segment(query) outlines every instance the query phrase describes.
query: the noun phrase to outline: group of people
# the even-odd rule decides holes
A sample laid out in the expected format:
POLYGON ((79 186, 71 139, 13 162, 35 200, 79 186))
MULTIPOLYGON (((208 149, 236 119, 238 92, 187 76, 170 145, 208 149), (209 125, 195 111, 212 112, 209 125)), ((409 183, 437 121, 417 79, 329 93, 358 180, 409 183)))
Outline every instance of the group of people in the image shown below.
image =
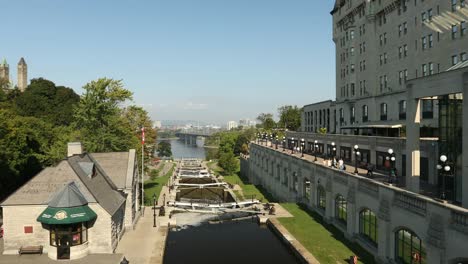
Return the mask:
POLYGON ((331 161, 330 167, 336 168, 340 170, 346 170, 346 164, 345 166, 344 162, 342 158, 333 157, 331 161))

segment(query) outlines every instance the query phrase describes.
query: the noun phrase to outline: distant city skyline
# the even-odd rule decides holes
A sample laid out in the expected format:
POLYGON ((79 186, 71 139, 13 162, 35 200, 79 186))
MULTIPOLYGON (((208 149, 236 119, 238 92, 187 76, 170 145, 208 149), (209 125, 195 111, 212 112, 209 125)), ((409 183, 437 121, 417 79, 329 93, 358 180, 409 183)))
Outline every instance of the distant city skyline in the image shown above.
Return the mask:
MULTIPOLYGON (((23 56, 28 63, 29 79, 43 77, 61 85, 71 87, 80 95, 84 84, 100 77, 122 79, 127 88, 134 93, 134 104, 144 107, 150 114, 153 120, 197 120, 209 123, 225 124, 228 120, 238 120, 243 117, 255 118, 261 111, 276 114, 277 108, 285 104, 302 106, 309 103, 334 97, 335 74, 334 46, 332 41, 331 10, 335 1, 317 1, 299 0, 291 2, 277 0, 235 1, 218 1, 214 0, 140 1, 136 4, 131 2, 103 0, 98 2, 86 0, 78 2, 34 1, 19 0, 3 2, 5 27, 3 33, 9 41, 2 43, 0 58, 6 58, 11 65, 23 56), (44 11, 54 16, 44 16, 44 11), (23 19, 17 19, 20 12, 23 19)), ((16 76, 16 69, 12 69, 9 75, 16 76)))

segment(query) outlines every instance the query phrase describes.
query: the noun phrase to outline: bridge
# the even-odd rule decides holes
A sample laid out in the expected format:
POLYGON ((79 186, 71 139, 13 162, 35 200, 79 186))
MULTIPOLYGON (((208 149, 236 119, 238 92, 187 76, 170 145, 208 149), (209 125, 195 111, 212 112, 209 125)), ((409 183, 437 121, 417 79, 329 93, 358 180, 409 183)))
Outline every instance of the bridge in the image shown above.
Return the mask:
POLYGON ((187 145, 198 146, 203 146, 206 138, 210 137, 215 133, 221 131, 220 129, 203 128, 201 129, 185 129, 175 133, 176 137, 177 137, 187 145))

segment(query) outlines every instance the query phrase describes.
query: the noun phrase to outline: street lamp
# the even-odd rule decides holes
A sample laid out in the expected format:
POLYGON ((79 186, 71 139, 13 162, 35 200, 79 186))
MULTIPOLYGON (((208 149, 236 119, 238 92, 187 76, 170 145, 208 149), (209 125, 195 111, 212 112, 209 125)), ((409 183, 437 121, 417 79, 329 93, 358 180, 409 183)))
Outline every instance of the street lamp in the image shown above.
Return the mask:
POLYGON ((286 143, 286 139, 284 136, 282 141, 283 153, 285 150, 286 143))
POLYGON ((391 147, 388 151, 389 156, 386 157, 386 159, 390 162, 389 179, 389 183, 392 183, 396 175, 395 174, 395 162, 396 160, 394 152, 392 148, 391 147))
POLYGON ((294 137, 292 137, 291 140, 291 154, 294 154, 294 150, 295 144, 294 137))
POLYGON ((277 136, 276 135, 275 142, 275 148, 277 151, 278 147, 279 137, 277 136))
POLYGON ((304 156, 305 143, 305 139, 303 137, 301 140, 301 158, 305 157, 304 156))
POLYGON ((314 152, 314 162, 318 161, 317 160, 317 154, 318 144, 318 140, 314 140, 314 146, 313 144, 314 152))
POLYGON ((359 150, 359 146, 357 145, 355 145, 353 149, 355 156, 355 168, 354 173, 357 174, 358 174, 358 167, 357 169, 358 163, 358 157, 360 154, 359 150))
POLYGON ((270 134, 270 147, 273 147, 273 134, 270 134))
POLYGON ((447 163, 447 159, 448 159, 446 155, 441 155, 440 158, 441 163, 437 165, 437 169, 438 169, 442 178, 442 184, 441 199, 446 199, 445 186, 445 175, 449 173, 451 169, 449 165, 447 163))
POLYGON ((335 142, 333 142, 331 143, 332 149, 332 154, 331 152, 332 158, 335 157, 336 157, 336 149, 335 142))
POLYGON ((156 202, 157 202, 156 200, 157 198, 155 193, 153 196, 153 209, 152 207, 153 211, 153 227, 156 227, 156 202))

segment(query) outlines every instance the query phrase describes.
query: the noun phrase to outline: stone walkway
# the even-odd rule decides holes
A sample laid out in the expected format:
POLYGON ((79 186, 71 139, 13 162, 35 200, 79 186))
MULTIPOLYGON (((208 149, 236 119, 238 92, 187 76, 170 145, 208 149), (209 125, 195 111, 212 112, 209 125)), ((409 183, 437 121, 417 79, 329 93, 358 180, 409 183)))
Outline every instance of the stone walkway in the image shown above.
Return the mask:
POLYGON ((141 216, 135 229, 131 231, 127 231, 120 242, 116 251, 118 253, 126 257, 126 258, 130 263, 147 264, 157 264, 162 263, 163 250, 165 242, 165 238, 167 233, 167 227, 153 227, 153 214, 152 207, 145 207, 145 211, 144 216, 141 216))

